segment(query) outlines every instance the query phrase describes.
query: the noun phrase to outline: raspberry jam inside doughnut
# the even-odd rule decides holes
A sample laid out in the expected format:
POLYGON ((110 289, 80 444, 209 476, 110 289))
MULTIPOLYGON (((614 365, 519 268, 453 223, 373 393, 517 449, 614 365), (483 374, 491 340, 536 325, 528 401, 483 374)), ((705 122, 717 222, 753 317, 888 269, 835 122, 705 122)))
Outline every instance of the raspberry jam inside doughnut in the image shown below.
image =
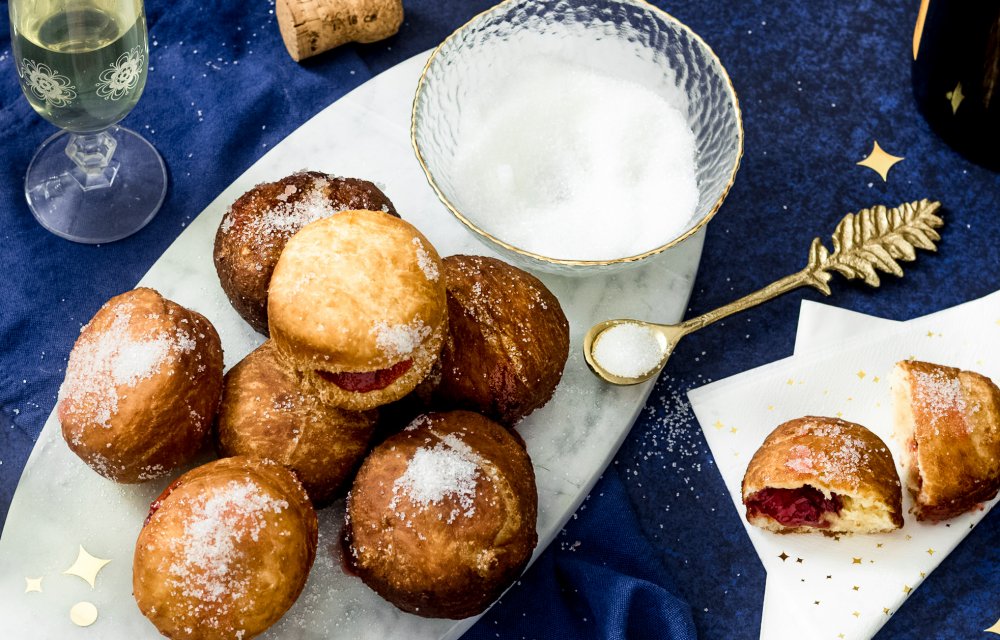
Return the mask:
POLYGON ((151 504, 147 515, 143 523, 143 527, 147 525, 155 513, 161 506, 163 501, 181 484, 181 478, 177 478, 169 485, 162 492, 151 504))
POLYGON ((362 393, 380 390, 387 387, 404 374, 413 366, 413 360, 408 359, 397 363, 386 369, 367 372, 342 372, 334 373, 323 371, 316 371, 320 377, 336 385, 345 391, 362 393))
POLYGON ((819 528, 828 528, 831 524, 822 517, 825 513, 839 514, 843 506, 843 499, 836 493, 831 494, 831 498, 827 499, 822 492, 808 485, 794 489, 766 488, 749 496, 746 503, 751 518, 762 515, 768 516, 786 527, 809 526, 819 528))

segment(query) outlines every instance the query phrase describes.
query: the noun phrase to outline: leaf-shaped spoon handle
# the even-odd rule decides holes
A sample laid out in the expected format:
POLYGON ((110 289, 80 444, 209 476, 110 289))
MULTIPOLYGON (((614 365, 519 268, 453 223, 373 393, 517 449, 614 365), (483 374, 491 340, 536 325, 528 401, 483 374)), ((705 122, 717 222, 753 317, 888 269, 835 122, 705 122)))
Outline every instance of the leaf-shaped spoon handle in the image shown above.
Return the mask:
POLYGON ((587 363, 597 375, 614 384, 636 384, 655 376, 665 364, 678 340, 688 334, 723 318, 758 305, 802 286, 812 286, 826 295, 832 294, 828 283, 834 271, 848 279, 861 278, 868 286, 880 286, 879 271, 902 277, 903 271, 898 261, 914 261, 917 248, 935 252, 940 235, 935 231, 945 223, 939 215, 940 202, 923 199, 890 209, 882 205, 847 214, 838 225, 832 237, 834 251, 829 252, 818 237, 813 240, 805 268, 724 306, 676 325, 664 325, 631 320, 612 320, 599 323, 590 329, 584 339, 584 353, 587 363), (593 353, 602 334, 614 326, 627 323, 638 324, 653 332, 662 348, 662 356, 658 365, 639 375, 624 376, 608 370, 595 358, 593 353))

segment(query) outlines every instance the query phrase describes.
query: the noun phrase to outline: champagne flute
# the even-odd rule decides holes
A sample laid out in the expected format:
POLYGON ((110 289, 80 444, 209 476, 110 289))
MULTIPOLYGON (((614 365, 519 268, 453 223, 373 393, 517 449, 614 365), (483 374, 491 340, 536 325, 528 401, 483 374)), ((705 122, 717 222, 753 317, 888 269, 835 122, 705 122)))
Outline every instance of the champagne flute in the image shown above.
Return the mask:
POLYGON ((153 218, 163 202, 167 187, 166 167, 156 150, 140 135, 116 124, 132 110, 143 92, 149 60, 143 0, 9 0, 13 53, 22 90, 36 113, 63 130, 44 141, 27 168, 25 192, 30 209, 41 225, 61 237, 84 243, 110 242, 134 234, 153 218))

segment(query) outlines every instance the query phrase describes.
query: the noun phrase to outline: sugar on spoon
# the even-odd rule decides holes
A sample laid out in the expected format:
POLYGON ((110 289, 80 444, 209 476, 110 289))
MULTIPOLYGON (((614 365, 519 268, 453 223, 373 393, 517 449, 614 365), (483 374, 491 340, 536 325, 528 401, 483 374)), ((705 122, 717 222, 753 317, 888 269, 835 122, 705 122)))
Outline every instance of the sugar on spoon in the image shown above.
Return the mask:
POLYGON ((829 252, 818 237, 813 240, 806 267, 763 288, 717 309, 674 325, 627 319, 608 320, 592 326, 584 338, 583 349, 586 362, 595 374, 609 383, 620 385, 632 385, 644 382, 658 375, 681 338, 718 320, 758 305, 802 286, 812 286, 826 295, 832 293, 828 284, 834 270, 848 279, 861 278, 868 286, 879 287, 878 270, 902 277, 903 271, 897 261, 914 261, 917 248, 936 252, 935 242, 941 238, 936 230, 945 224, 939 214, 940 202, 923 199, 890 209, 882 205, 847 214, 837 227, 832 237, 834 251, 829 252))

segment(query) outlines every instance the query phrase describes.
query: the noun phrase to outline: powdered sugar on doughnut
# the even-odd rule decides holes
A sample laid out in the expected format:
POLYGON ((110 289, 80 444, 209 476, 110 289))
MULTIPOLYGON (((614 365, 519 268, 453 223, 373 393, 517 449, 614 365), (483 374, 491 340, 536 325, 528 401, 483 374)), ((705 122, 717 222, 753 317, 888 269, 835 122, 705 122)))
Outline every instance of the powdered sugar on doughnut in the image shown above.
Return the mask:
POLYGON ((401 324, 391 325, 384 321, 376 322, 371 332, 375 335, 377 348, 390 357, 404 357, 413 353, 431 333, 431 329, 418 318, 407 324, 401 324))
POLYGON ((119 398, 118 390, 123 387, 132 387, 158 373, 165 362, 171 361, 175 354, 191 352, 196 346, 196 341, 185 331, 179 328, 172 332, 164 331, 140 338, 134 337, 131 330, 133 306, 121 305, 116 311, 112 323, 94 339, 80 342, 71 352, 65 379, 60 389, 60 403, 70 402, 80 408, 86 407, 98 425, 109 427, 111 418, 117 413, 119 398))
POLYGON ((912 393, 914 402, 928 418, 935 434, 940 434, 938 423, 951 415, 957 414, 961 418, 966 414, 966 404, 960 381, 957 375, 952 375, 942 370, 936 370, 928 372, 918 370, 910 372, 914 383, 912 393))
POLYGON ((870 465, 869 453, 864 442, 851 432, 855 429, 848 423, 839 421, 835 424, 809 422, 802 425, 798 430, 798 435, 809 435, 827 440, 831 446, 810 448, 803 445, 795 445, 789 449, 790 457, 786 465, 797 472, 814 474, 824 482, 841 482, 848 483, 856 489, 860 483, 862 469, 870 465))
POLYGON ((803 445, 795 445, 789 450, 790 458, 786 461, 785 466, 798 473, 809 473, 813 472, 813 462, 811 452, 809 448, 803 445))
POLYGON ((397 509, 401 495, 418 507, 424 508, 432 504, 439 504, 447 497, 452 497, 459 505, 450 513, 447 522, 451 523, 459 514, 470 518, 475 512, 476 483, 480 473, 481 458, 459 438, 452 434, 446 434, 432 447, 421 447, 415 451, 408 464, 405 473, 393 483, 393 499, 390 503, 390 508, 397 509))
POLYGON ((240 578, 240 563, 243 558, 247 541, 257 542, 261 531, 267 526, 267 515, 280 513, 289 507, 288 501, 276 499, 262 493, 254 482, 232 480, 221 489, 212 492, 193 507, 184 527, 183 535, 171 543, 181 559, 167 567, 173 585, 182 595, 206 602, 220 603, 224 599, 231 601, 246 595, 247 578, 240 578))
POLYGON ((416 254, 418 266, 429 281, 436 282, 440 276, 440 271, 438 265, 426 250, 420 238, 414 237, 412 241, 416 248, 416 254))
MULTIPOLYGON (((329 182, 326 178, 316 177, 313 181, 312 186, 295 201, 289 202, 290 197, 300 192, 295 185, 287 185, 282 193, 275 196, 275 201, 261 215, 249 221, 240 230, 240 234, 249 239, 262 238, 266 241, 273 238, 287 238, 311 222, 330 216, 344 209, 333 206, 327 194, 329 182)), ((234 216, 228 211, 220 227, 223 233, 229 232, 234 224, 234 216)))

